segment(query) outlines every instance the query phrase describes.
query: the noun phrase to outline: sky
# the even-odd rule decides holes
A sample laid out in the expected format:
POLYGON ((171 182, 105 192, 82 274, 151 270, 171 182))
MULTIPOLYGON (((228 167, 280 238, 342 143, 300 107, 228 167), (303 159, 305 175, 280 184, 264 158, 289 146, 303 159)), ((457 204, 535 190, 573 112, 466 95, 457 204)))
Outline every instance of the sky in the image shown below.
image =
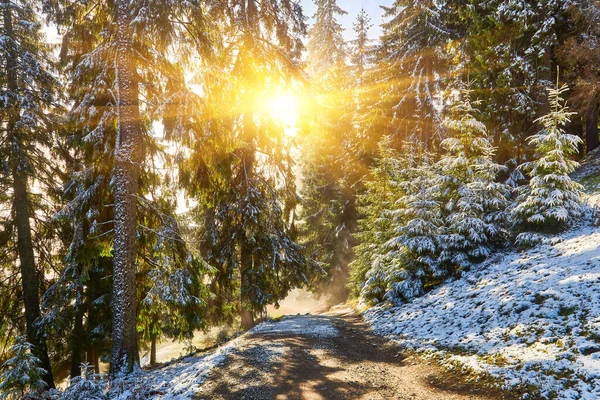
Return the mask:
MULTIPOLYGON (((348 13, 348 14, 342 17, 340 21, 346 30, 344 33, 346 40, 352 40, 353 36, 352 25, 357 15, 361 8, 364 8, 371 19, 373 26, 369 33, 370 38, 375 39, 379 37, 381 31, 380 26, 382 22, 382 10, 379 5, 389 6, 394 0, 338 0, 337 3, 340 7, 348 13)), ((305 13, 309 18, 309 24, 312 24, 312 18, 316 10, 313 0, 300 0, 301 3, 304 8, 305 13)))

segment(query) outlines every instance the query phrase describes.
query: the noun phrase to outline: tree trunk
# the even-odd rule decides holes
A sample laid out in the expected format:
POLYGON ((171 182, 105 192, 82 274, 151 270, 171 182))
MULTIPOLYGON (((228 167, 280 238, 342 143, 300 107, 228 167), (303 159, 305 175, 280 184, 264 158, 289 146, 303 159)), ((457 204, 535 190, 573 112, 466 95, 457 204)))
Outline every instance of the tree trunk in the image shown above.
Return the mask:
POLYGON ((150 361, 150 366, 152 366, 156 365, 156 343, 157 339, 156 334, 151 334, 151 342, 150 361))
MULTIPOLYGON (((249 244, 250 240, 244 232, 242 235, 242 242, 240 248, 240 280, 241 278, 240 295, 240 313, 242 329, 247 330, 251 329, 255 324, 252 304, 253 300, 251 296, 252 283, 251 279, 253 266, 253 247, 249 244)), ((255 132, 254 116, 252 112, 247 110, 244 114, 243 121, 244 136, 247 147, 242 156, 242 165, 245 183, 245 190, 248 194, 254 176, 255 152, 254 144, 255 132)), ((246 102, 246 107, 250 107, 252 99, 250 97, 246 102)))
POLYGON ((246 243, 242 243, 241 250, 241 285, 240 289, 241 293, 241 305, 240 309, 241 325, 244 331, 251 329, 255 325, 254 316, 252 305, 252 299, 250 294, 252 283, 250 278, 253 265, 252 247, 247 244, 248 238, 243 238, 246 243))
POLYGON ((93 368, 94 368, 94 373, 99 375, 100 371, 99 362, 99 358, 96 346, 94 344, 89 350, 88 357, 88 361, 93 368))
POLYGON ((76 305, 74 320, 74 327, 71 342, 71 378, 81 375, 82 354, 83 338, 83 305, 81 304, 76 305))
MULTIPOLYGON (((39 282, 35 264, 35 257, 32 238, 30 220, 31 206, 27 189, 27 182, 28 178, 25 166, 24 155, 19 153, 23 148, 19 134, 16 130, 16 125, 20 117, 19 106, 12 97, 9 107, 9 117, 7 125, 7 133, 12 146, 15 151, 13 155, 12 176, 13 180, 15 223, 17 230, 18 254, 19 256, 25 313, 26 329, 26 337, 28 342, 33 345, 33 353, 41 362, 40 367, 46 371, 42 378, 50 389, 55 387, 45 338, 36 325, 41 314, 39 294, 39 282)), ((16 96, 19 90, 16 72, 17 68, 17 56, 13 50, 9 48, 6 64, 7 87, 9 92, 16 96)), ((10 0, 3 0, 3 19, 5 32, 8 37, 14 38, 10 0)))
POLYGON ((585 132, 586 134, 585 139, 586 145, 586 149, 588 153, 592 151, 597 148, 600 144, 598 133, 598 96, 594 96, 594 98, 590 100, 590 102, 587 108, 585 118, 585 132))
POLYGON ((112 377, 119 373, 131 373, 139 364, 136 328, 136 284, 135 280, 137 209, 139 166, 143 159, 142 146, 142 125, 139 100, 139 86, 136 57, 132 49, 132 38, 130 0, 119 0, 115 2, 116 10, 117 33, 116 78, 119 123, 115 149, 115 158, 112 176, 115 205, 114 226, 113 273, 113 343, 110 372, 112 377))

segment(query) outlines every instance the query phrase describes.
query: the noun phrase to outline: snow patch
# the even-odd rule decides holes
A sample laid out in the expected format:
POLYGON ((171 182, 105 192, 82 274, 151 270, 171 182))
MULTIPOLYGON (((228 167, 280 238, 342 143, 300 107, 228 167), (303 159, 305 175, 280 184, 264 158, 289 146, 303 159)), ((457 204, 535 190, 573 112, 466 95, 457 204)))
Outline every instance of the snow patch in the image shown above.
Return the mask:
POLYGON ((254 334, 287 334, 325 338, 334 337, 338 336, 339 332, 332 324, 332 319, 324 316, 287 316, 278 321, 265 322, 252 329, 250 332, 254 334))

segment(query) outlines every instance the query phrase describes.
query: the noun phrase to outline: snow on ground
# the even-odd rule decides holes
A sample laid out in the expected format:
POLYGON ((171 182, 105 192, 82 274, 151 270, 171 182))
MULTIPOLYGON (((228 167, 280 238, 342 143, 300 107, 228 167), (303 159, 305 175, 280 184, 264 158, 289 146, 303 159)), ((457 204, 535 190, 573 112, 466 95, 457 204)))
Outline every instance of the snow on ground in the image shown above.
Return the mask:
POLYGON ((266 322, 252 329, 250 332, 256 334, 283 334, 302 335, 325 338, 330 337, 334 337, 338 335, 338 330, 333 326, 330 318, 322 316, 304 316, 300 317, 294 316, 287 316, 278 321, 266 322))
POLYGON ((584 227, 568 232, 552 242, 523 252, 511 252, 499 255, 464 274, 461 279, 451 282, 410 303, 397 307, 376 306, 365 312, 365 317, 372 325, 376 333, 393 339, 400 345, 438 357, 450 368, 466 368, 502 379, 508 387, 531 387, 530 392, 542 398, 573 399, 600 399, 600 230, 587 223, 584 227), (539 388, 539 393, 535 394, 533 387, 539 388))
MULTIPOLYGON (((213 368, 220 366, 230 354, 239 350, 248 336, 258 334, 282 334, 303 335, 322 338, 334 337, 338 335, 337 329, 333 326, 330 318, 321 316, 294 316, 287 316, 278 321, 265 322, 255 327, 246 334, 235 339, 223 346, 212 352, 198 356, 183 358, 164 367, 146 371, 141 371, 129 378, 124 382, 115 382, 111 390, 111 399, 122 400, 138 397, 150 400, 183 400, 192 399, 194 395, 201 391, 201 386, 213 368)), ((254 359, 260 363, 269 364, 284 356, 287 349, 282 343, 271 343, 273 344, 252 346, 248 349, 254 354, 254 359)))
POLYGON ((243 336, 235 339, 223 346, 212 352, 198 356, 183 358, 164 367, 147 371, 140 371, 124 383, 118 382, 111 390, 111 398, 117 400, 123 400, 135 397, 135 393, 144 393, 138 397, 150 400, 183 400, 192 399, 213 368, 217 367, 223 363, 228 355, 237 348, 243 336))

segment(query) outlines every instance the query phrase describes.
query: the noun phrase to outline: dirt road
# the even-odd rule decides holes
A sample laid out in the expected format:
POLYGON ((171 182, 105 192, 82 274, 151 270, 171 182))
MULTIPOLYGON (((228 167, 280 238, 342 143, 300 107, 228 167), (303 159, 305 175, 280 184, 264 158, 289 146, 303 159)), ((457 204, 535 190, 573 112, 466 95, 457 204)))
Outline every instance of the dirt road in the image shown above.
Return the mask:
POLYGON ((462 399, 479 400, 501 398, 496 395, 460 386, 459 380, 414 357, 407 357, 383 339, 373 335, 358 315, 349 309, 345 308, 323 315, 288 316, 280 321, 260 325, 230 354, 222 365, 211 372, 195 399, 324 399, 328 400, 343 399, 454 400, 462 399))

